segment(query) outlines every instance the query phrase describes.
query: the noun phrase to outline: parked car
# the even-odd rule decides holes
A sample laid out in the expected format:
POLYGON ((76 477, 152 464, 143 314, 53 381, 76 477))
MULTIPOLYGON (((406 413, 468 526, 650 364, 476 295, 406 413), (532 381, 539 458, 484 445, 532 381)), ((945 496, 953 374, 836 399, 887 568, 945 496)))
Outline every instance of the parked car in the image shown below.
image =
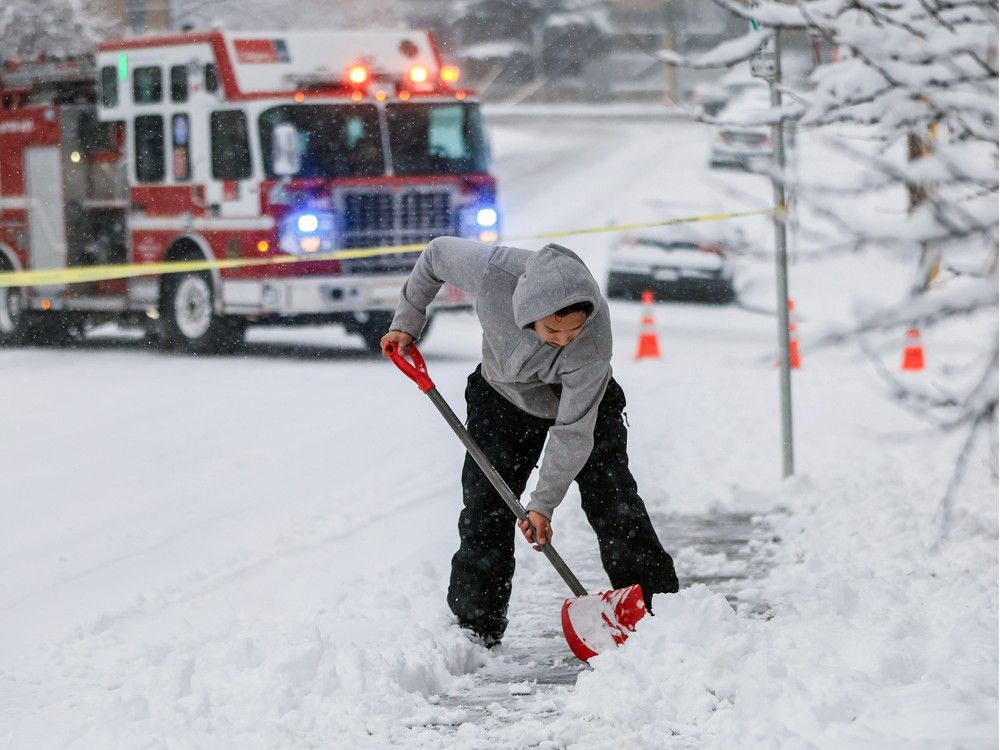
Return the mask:
POLYGON ((766 122, 770 108, 769 93, 765 87, 746 90, 730 102, 719 114, 720 125, 711 149, 710 164, 711 168, 732 168, 755 172, 765 171, 772 161, 771 127, 766 122))
POLYGON ((700 82, 692 87, 687 96, 688 101, 693 105, 700 108, 705 115, 714 117, 730 102, 747 91, 760 90, 767 90, 767 84, 761 79, 752 77, 747 69, 741 68, 734 68, 716 80, 700 82))
POLYGON ((732 245, 728 240, 702 234, 690 227, 682 225, 658 230, 654 233, 625 236, 612 246, 606 293, 610 299, 640 299, 645 290, 651 290, 656 299, 669 299, 703 301, 723 304, 732 302, 735 298, 731 258, 732 245))

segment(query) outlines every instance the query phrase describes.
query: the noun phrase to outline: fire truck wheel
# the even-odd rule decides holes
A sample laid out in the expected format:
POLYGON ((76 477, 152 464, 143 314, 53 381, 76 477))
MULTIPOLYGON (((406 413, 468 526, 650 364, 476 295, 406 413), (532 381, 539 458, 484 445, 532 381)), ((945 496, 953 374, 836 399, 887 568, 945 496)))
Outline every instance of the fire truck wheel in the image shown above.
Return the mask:
POLYGON ((368 350, 373 353, 381 352, 380 342, 382 337, 388 332, 393 316, 391 312, 374 311, 365 314, 364 321, 356 320, 354 328, 362 337, 368 350))
MULTIPOLYGON (((7 346, 19 344, 25 339, 27 325, 24 308, 24 293, 22 289, 17 287, 1 287, 0 292, 0 346, 7 346)), ((3 264, 0 264, 0 269, 4 268, 3 264)))
POLYGON ((189 273, 166 277, 163 287, 164 332, 167 344, 174 349, 195 353, 222 352, 232 351, 242 342, 245 326, 242 322, 217 315, 214 308, 214 293, 210 276, 206 273, 189 273))

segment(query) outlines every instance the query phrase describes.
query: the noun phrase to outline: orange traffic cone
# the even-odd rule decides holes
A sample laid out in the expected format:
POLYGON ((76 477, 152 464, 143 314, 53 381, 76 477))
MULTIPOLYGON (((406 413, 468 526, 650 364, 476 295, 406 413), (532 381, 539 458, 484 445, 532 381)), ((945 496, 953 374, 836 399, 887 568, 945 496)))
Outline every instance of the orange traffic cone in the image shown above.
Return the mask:
POLYGON ((797 324, 795 320, 795 305, 794 300, 790 298, 788 301, 789 319, 789 359, 790 369, 799 369, 801 365, 801 359, 799 349, 799 342, 797 336, 797 324))
POLYGON ((642 293, 642 301, 645 309, 643 315, 636 356, 636 360, 649 358, 660 359, 660 350, 655 325, 652 314, 652 306, 654 299, 652 291, 647 289, 642 293))
MULTIPOLYGON (((790 369, 799 369, 801 366, 801 359, 797 334, 797 326, 794 316, 795 304, 793 299, 788 299, 789 322, 788 326, 789 334, 789 363, 790 369)), ((780 366, 781 361, 780 356, 776 361, 775 366, 780 366)))
POLYGON ((911 372, 922 371, 925 367, 925 362, 924 353, 921 341, 920 333, 918 329, 910 329, 907 333, 908 342, 904 350, 901 370, 911 372))

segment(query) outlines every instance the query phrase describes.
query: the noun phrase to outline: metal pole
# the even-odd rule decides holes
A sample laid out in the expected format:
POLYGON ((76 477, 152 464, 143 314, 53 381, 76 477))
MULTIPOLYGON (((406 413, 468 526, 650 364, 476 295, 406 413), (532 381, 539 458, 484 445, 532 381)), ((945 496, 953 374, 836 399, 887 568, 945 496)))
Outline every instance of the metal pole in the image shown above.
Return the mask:
MULTIPOLYGON (((776 257, 777 310, 780 358, 780 381, 783 477, 794 475, 793 434, 791 394, 788 291, 787 248, 786 236, 784 175, 785 167, 784 134, 783 117, 773 125, 774 165, 778 174, 772 177, 774 202, 778 209, 774 216, 776 257)), ((777 27, 774 31, 775 72, 770 81, 770 99, 772 108, 779 109, 782 103, 780 88, 782 78, 781 61, 781 29, 777 27)))

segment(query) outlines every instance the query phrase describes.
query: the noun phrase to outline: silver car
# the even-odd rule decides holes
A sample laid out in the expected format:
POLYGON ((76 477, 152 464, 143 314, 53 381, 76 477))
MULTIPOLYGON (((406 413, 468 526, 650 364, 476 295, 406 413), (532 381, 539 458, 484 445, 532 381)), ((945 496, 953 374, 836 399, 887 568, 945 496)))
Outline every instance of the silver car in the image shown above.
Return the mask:
POLYGON ((755 87, 744 91, 732 100, 719 115, 719 124, 716 138, 712 145, 709 162, 712 168, 732 168, 755 172, 766 171, 772 160, 771 128, 767 124, 770 112, 769 92, 766 87, 755 87))
POLYGON ((666 299, 700 301, 724 304, 734 301, 733 270, 730 258, 732 247, 727 240, 704 235, 687 226, 676 226, 637 235, 626 235, 613 246, 611 251, 606 293, 609 299, 640 299, 644 291, 651 290, 658 301, 666 299))
POLYGON ((705 81, 695 84, 687 95, 688 102, 701 110, 707 116, 714 117, 734 99, 751 89, 767 89, 767 85, 760 79, 752 77, 746 68, 734 68, 716 80, 710 81, 705 81))

